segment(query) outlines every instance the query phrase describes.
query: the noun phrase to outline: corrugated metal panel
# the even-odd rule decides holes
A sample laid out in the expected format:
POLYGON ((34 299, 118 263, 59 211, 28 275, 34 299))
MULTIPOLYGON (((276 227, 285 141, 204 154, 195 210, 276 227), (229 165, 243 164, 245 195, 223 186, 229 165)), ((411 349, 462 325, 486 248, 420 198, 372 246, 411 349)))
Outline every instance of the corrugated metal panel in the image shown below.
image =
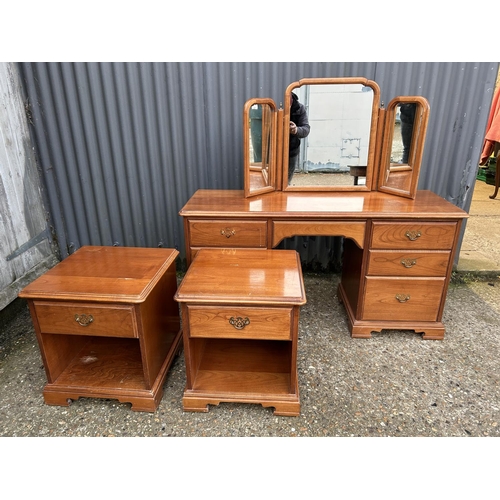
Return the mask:
MULTIPOLYGON (((338 63, 326 62, 283 63, 20 63, 27 93, 33 105, 33 135, 50 201, 50 209, 62 256, 85 244, 177 247, 184 258, 183 227, 177 212, 198 188, 242 189, 242 110, 245 101, 252 97, 272 97, 279 105, 288 84, 304 77, 364 76, 378 82, 385 104, 398 95, 424 95, 432 105, 429 130, 419 187, 432 190, 468 210, 498 67, 498 63, 338 63)), ((318 239, 294 243, 305 261, 317 260, 323 265, 338 251, 335 244, 318 239)))
POLYGON ((13 63, 0 63, 0 263, 0 310, 14 300, 23 287, 55 264, 57 259, 49 243, 52 239, 45 216, 33 149, 31 143, 17 68, 13 63))

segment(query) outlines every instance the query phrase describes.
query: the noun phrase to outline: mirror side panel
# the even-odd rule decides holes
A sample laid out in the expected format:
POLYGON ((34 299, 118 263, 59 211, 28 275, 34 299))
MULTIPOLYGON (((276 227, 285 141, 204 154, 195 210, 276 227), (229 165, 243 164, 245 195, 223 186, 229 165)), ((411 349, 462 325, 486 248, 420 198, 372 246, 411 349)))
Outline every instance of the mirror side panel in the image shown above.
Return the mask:
POLYGON ((400 96, 393 99, 387 107, 385 123, 378 184, 378 190, 384 192, 411 199, 415 199, 426 136, 430 107, 428 102, 425 98, 418 96, 400 96))
POLYGON ((250 197, 276 190, 277 128, 277 109, 273 100, 265 98, 255 98, 249 100, 245 103, 243 115, 244 187, 244 197, 250 197))

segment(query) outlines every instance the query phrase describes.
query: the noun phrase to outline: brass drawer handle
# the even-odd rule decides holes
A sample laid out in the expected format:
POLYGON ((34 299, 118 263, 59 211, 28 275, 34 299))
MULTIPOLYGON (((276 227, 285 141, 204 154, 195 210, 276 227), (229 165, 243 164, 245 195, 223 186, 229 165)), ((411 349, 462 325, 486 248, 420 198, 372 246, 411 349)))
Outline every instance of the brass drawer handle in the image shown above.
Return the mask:
POLYGON ((77 323, 84 327, 89 326, 93 321, 93 316, 91 315, 82 314, 82 315, 75 314, 74 318, 77 323))
POLYGON ((414 241, 421 236, 421 232, 419 231, 412 231, 408 230, 405 235, 407 236, 409 240, 414 241))
POLYGON ((226 238, 230 238, 231 236, 235 235, 235 230, 230 228, 226 228, 221 230, 221 235, 226 236, 226 238))
POLYGON ((235 329, 240 330, 244 329, 249 323, 250 325, 250 321, 248 317, 243 318, 241 317, 236 317, 238 318, 230 317, 229 322, 235 329))
POLYGON ((416 265, 417 261, 416 259, 403 259, 402 258, 401 263, 405 268, 410 268, 416 265))
POLYGON ((395 298, 401 303, 402 303, 406 302, 410 300, 410 295, 402 294, 396 294, 395 298))

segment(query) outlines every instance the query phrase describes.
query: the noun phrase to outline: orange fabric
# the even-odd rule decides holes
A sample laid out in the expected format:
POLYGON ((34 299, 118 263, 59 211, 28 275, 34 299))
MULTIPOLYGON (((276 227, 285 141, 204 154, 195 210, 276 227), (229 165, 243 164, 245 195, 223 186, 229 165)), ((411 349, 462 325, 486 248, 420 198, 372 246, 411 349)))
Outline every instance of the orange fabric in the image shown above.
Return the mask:
POLYGON ((485 138, 481 156, 480 165, 485 165, 488 159, 494 151, 495 142, 500 142, 500 87, 498 87, 494 95, 487 124, 485 138))

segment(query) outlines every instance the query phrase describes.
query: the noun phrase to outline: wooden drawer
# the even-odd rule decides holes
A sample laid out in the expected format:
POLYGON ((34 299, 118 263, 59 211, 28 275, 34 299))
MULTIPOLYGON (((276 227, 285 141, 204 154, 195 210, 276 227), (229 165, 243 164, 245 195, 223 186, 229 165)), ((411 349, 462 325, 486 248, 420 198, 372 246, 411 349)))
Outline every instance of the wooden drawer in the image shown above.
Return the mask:
POLYGON ((261 221, 221 220, 189 220, 190 247, 246 247, 267 248, 267 221, 261 221))
POLYGON ((443 277, 447 275, 450 253, 449 251, 444 251, 426 252, 422 251, 410 252, 399 251, 371 250, 369 253, 368 275, 402 276, 430 276, 443 277))
POLYGON ((189 324, 190 338, 226 338, 280 340, 291 340, 292 308, 252 307, 201 306, 193 305, 188 305, 189 324))
POLYGON ((41 333, 64 334, 97 336, 138 338, 133 306, 99 305, 84 303, 64 303, 35 301, 34 306, 41 333))
POLYGON ((445 282, 445 278, 380 278, 366 277, 366 285, 365 302, 362 316, 362 320, 399 321, 436 321, 440 306, 445 282))
POLYGON ((450 250, 453 246, 456 228, 456 223, 437 223, 420 224, 412 222, 404 223, 396 223, 374 222, 373 226, 372 239, 370 248, 379 249, 431 249, 450 250))

